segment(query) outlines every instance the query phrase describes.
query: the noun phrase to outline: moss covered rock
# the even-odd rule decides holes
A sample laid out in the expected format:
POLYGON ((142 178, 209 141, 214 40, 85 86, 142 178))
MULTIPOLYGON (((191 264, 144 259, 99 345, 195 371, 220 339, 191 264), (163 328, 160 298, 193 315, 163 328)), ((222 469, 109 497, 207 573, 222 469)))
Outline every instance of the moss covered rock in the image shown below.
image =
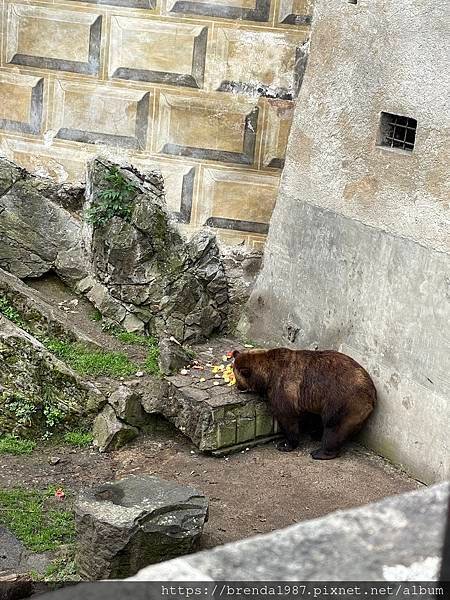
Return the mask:
POLYGON ((50 353, 39 341, 0 314, 0 434, 8 433, 19 434, 23 436, 45 434, 90 422, 104 404, 105 399, 95 386, 80 379, 78 375, 50 353))

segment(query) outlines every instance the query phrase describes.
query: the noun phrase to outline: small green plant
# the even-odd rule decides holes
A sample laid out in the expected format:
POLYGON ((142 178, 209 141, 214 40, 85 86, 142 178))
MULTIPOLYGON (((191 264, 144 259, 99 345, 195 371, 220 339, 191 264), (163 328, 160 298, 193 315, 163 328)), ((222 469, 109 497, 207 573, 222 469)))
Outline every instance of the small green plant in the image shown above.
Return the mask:
POLYGON ((157 347, 157 340, 153 337, 140 334, 133 332, 119 331, 114 334, 116 338, 125 343, 131 345, 137 345, 145 347, 157 347))
POLYGON ((0 454, 9 454, 20 455, 31 454, 35 447, 36 447, 36 443, 34 441, 20 438, 9 434, 0 437, 0 454))
POLYGON ((55 340, 46 340, 46 347, 59 358, 65 361, 76 371, 84 375, 97 377, 102 376, 115 377, 130 376, 138 370, 138 366, 134 363, 124 354, 120 352, 93 351, 78 343, 55 340))
POLYGON ((87 222, 95 226, 102 226, 115 216, 117 216, 129 221, 132 213, 132 203, 137 191, 135 187, 125 178, 117 167, 113 166, 108 171, 104 178, 105 188, 100 191, 91 207, 86 212, 86 218, 87 222))
POLYGON ((65 434, 63 438, 66 443, 73 446, 80 447, 89 447, 93 440, 93 436, 90 432, 80 431, 70 431, 65 434))
POLYGON ((33 418, 39 409, 35 402, 32 401, 29 397, 18 392, 12 392, 4 391, 0 396, 0 404, 11 413, 14 414, 14 418, 17 424, 24 427, 31 427, 33 420, 33 418))
POLYGON ((74 515, 72 511, 53 508, 49 507, 49 498, 54 495, 54 486, 43 491, 16 489, 0 490, 0 524, 10 529, 13 534, 17 536, 29 550, 36 552, 43 552, 57 549, 61 544, 73 542, 75 537, 74 515))
POLYGON ((90 316, 90 320, 97 322, 102 321, 102 316, 101 312, 97 309, 95 309, 90 316))
POLYGON ((14 323, 20 327, 23 327, 24 322, 20 314, 10 303, 6 297, 0 295, 0 312, 7 318, 14 323))
POLYGON ((159 347, 151 347, 148 351, 147 356, 144 363, 144 369, 148 374, 153 375, 160 375, 159 362, 158 363, 159 356, 159 347))

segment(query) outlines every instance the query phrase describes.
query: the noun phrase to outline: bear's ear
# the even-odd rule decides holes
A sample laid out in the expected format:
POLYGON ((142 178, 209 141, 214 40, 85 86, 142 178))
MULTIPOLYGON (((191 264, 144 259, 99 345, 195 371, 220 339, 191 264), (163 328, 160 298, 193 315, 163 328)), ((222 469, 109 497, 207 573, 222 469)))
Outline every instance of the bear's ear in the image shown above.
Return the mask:
POLYGON ((240 351, 238 350, 233 350, 232 355, 233 358, 236 358, 240 353, 240 351))

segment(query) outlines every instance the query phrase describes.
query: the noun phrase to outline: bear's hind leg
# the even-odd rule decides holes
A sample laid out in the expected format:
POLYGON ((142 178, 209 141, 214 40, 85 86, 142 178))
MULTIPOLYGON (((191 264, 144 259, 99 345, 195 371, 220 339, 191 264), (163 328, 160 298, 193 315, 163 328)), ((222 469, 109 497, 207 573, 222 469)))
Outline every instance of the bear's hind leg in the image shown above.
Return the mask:
POLYGON ((278 416, 277 420, 285 439, 277 443, 276 447, 278 451, 288 452, 292 451, 298 447, 299 443, 299 437, 300 433, 298 417, 294 416, 278 416))
POLYGON ((342 415, 338 423, 334 417, 324 424, 324 429, 320 448, 311 453, 312 458, 319 460, 329 460, 337 457, 343 444, 350 436, 358 431, 362 424, 360 418, 353 418, 348 415, 342 415))

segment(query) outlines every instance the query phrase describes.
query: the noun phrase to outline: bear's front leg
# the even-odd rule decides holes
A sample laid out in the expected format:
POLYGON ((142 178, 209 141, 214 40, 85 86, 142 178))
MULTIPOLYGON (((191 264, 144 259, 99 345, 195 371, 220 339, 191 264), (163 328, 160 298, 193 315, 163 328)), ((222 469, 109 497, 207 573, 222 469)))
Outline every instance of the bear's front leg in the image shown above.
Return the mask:
POLYGON ((277 450, 284 452, 290 452, 296 449, 299 444, 299 435, 300 435, 298 418, 294 416, 278 416, 277 420, 285 439, 280 441, 276 445, 277 450))

